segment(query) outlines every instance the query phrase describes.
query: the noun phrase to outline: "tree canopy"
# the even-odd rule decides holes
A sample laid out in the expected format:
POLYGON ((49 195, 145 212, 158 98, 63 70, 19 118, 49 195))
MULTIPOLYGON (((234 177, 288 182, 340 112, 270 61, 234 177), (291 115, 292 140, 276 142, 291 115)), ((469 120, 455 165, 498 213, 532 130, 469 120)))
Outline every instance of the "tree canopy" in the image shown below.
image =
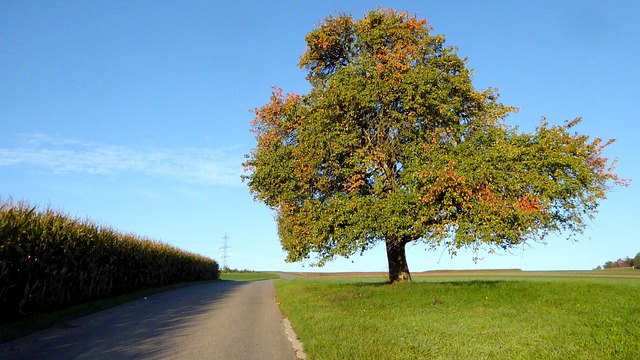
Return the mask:
POLYGON ((445 36, 432 34, 426 22, 406 13, 380 9, 369 12, 357 21, 348 15, 329 16, 306 36, 307 48, 298 65, 306 71, 311 88, 308 94, 285 94, 275 87, 269 102, 256 110, 252 125, 258 145, 247 156, 244 178, 256 199, 275 210, 280 240, 290 262, 312 258, 320 266, 338 256, 349 256, 365 251, 381 241, 387 248, 390 282, 411 280, 405 254, 405 244, 422 241, 429 248, 447 248, 453 255, 461 248, 491 251, 510 248, 529 241, 542 241, 551 232, 566 232, 573 236, 583 231, 586 219, 592 218, 610 186, 626 183, 613 172, 613 162, 602 156, 602 150, 612 143, 571 132, 581 119, 569 120, 562 126, 550 125, 544 118, 534 132, 524 133, 503 121, 517 109, 500 103, 495 89, 477 90, 472 83, 472 72, 453 46, 445 46, 445 36))

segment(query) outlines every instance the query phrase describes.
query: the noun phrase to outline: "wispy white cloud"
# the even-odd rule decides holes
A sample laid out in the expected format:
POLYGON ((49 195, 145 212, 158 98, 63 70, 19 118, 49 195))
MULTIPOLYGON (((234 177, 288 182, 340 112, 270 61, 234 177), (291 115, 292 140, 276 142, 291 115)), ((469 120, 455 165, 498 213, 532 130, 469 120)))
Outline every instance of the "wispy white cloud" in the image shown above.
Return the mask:
POLYGON ((134 148, 76 141, 72 139, 63 139, 41 134, 22 135, 17 145, 13 147, 0 147, 0 167, 25 165, 46 169, 57 175, 76 173, 95 174, 140 173, 150 176, 170 178, 187 183, 217 186, 240 186, 241 182, 243 152, 240 147, 227 147, 215 149, 203 148, 134 148))

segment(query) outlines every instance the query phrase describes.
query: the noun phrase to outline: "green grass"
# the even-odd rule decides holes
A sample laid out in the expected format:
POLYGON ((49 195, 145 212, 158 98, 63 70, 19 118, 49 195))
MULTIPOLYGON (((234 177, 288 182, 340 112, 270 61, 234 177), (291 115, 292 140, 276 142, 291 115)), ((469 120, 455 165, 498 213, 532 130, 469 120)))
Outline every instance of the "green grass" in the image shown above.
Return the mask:
POLYGON ((414 283, 389 285, 376 278, 322 279, 296 279, 276 283, 278 298, 284 313, 288 316, 310 359, 620 359, 640 359, 640 278, 567 276, 555 273, 542 276, 434 276, 414 277, 414 283))
POLYGON ((272 279, 279 279, 280 277, 279 275, 271 273, 259 272, 234 272, 226 273, 224 272, 220 274, 220 280, 235 281, 254 281, 272 279))
POLYGON ((14 322, 0 323, 0 343, 12 340, 53 326, 58 324, 76 319, 85 316, 119 305, 147 296, 171 290, 204 283, 211 283, 215 281, 201 281, 197 282, 182 283, 159 287, 140 290, 130 293, 78 305, 67 308, 46 313, 38 313, 30 314, 25 318, 14 322))

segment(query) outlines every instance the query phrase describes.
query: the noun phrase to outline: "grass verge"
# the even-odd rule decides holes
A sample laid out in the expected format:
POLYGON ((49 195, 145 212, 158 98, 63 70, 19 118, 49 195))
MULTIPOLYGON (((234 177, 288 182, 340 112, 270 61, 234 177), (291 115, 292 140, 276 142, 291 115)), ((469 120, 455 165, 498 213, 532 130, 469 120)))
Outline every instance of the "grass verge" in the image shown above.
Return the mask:
POLYGON ((220 274, 220 280, 235 281, 254 281, 272 279, 279 279, 280 277, 279 275, 271 273, 259 272, 236 272, 224 273, 224 272, 220 274))
POLYGON ((104 299, 94 301, 47 313, 36 313, 28 315, 27 317, 17 321, 4 323, 0 323, 0 344, 50 327, 58 324, 76 319, 85 316, 119 305, 144 297, 170 290, 181 288, 193 285, 216 282, 215 281, 206 281, 183 283, 176 284, 160 287, 140 290, 130 293, 104 299))
POLYGON ((290 320, 310 359, 608 359, 637 359, 640 353, 640 302, 637 295, 640 291, 640 278, 594 277, 540 273, 527 276, 415 276, 414 283, 389 285, 374 277, 350 278, 306 278, 276 282, 278 299, 285 314, 290 320))

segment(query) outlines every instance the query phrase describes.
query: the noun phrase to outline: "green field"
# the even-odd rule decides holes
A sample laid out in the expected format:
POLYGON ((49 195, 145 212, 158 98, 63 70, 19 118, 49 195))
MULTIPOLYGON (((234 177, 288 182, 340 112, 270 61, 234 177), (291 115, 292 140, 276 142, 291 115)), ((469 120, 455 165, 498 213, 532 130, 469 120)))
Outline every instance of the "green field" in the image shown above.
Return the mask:
POLYGON ((527 272, 443 272, 414 277, 414 283, 388 285, 381 276, 353 277, 315 277, 276 282, 278 298, 284 313, 290 320, 310 359, 640 359, 640 271, 624 272, 555 272, 551 273, 527 272))
POLYGON ((220 280, 233 281, 255 281, 271 279, 279 279, 280 277, 279 275, 271 273, 259 272, 222 272, 220 276, 220 280))

